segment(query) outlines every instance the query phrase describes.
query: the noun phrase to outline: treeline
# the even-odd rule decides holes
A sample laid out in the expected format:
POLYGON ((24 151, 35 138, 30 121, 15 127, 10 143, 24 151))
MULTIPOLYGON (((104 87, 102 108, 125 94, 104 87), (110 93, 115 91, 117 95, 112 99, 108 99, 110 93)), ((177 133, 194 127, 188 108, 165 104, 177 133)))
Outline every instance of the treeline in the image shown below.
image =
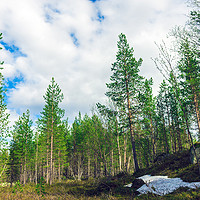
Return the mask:
POLYGON ((200 115, 199 111, 200 95, 200 52, 199 45, 200 19, 199 4, 196 0, 192 2, 193 9, 189 15, 189 19, 184 28, 176 27, 170 33, 174 47, 173 51, 166 47, 165 43, 158 45, 159 57, 154 59, 155 65, 164 76, 164 80, 161 84, 158 94, 155 98, 152 91, 153 80, 142 77, 139 73, 142 60, 134 58, 134 49, 129 44, 124 34, 119 34, 118 49, 116 56, 116 61, 112 64, 110 82, 106 84, 108 101, 106 106, 99 102, 94 109, 92 116, 78 114, 70 127, 67 119, 63 120, 65 111, 58 107, 64 97, 59 85, 52 79, 44 96, 45 105, 36 123, 35 129, 28 110, 22 114, 16 122, 11 131, 8 130, 8 122, 9 116, 6 111, 4 83, 2 73, 0 77, 0 105, 1 109, 0 116, 1 136, 0 177, 2 181, 6 180, 11 183, 19 181, 24 184, 28 182, 37 182, 43 177, 48 184, 68 178, 79 179, 115 175, 121 172, 131 173, 151 164, 159 153, 174 153, 191 147, 200 137, 200 115), (8 137, 12 138, 8 149, 7 147, 8 137))

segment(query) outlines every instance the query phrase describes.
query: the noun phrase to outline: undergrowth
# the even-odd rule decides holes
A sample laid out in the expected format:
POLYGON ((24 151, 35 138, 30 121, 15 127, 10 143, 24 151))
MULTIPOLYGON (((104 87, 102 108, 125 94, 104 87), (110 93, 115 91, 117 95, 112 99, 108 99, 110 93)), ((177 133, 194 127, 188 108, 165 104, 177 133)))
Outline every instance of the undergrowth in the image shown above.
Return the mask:
POLYGON ((170 194, 163 196, 158 196, 154 194, 148 194, 137 196, 138 192, 133 188, 128 188, 123 186, 130 183, 137 177, 149 174, 150 175, 166 175, 172 178, 176 177, 180 177, 183 181, 190 182, 194 182, 200 181, 200 177, 198 173, 198 169, 197 165, 191 165, 189 157, 189 151, 184 151, 173 155, 168 156, 163 163, 155 164, 148 168, 142 169, 138 172, 131 175, 123 172, 113 177, 107 177, 96 179, 91 179, 82 181, 68 180, 56 183, 55 183, 50 186, 45 183, 42 178, 37 185, 30 183, 24 186, 17 182, 13 188, 8 186, 0 189, 0 199, 11 200, 29 200, 33 199, 56 200, 78 200, 76 199, 85 200, 99 200, 103 199, 116 200, 129 200, 133 199, 138 200, 143 200, 164 199, 175 200, 200 199, 200 189, 193 190, 186 188, 180 188, 174 192, 170 194))

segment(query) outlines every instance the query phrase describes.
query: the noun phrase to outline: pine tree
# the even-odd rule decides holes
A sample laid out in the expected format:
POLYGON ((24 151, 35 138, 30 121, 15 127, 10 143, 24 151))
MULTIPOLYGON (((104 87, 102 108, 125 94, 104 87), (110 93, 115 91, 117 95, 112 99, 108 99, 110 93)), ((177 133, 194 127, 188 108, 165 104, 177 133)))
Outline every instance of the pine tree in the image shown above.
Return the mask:
POLYGON ((73 176, 79 180, 81 180, 81 178, 84 172, 83 167, 83 162, 85 155, 85 154, 87 151, 87 144, 86 142, 87 132, 85 133, 83 129, 83 120, 80 112, 79 111, 79 116, 75 118, 74 122, 73 122, 71 131, 73 139, 73 157, 72 161, 73 169, 72 168, 72 166, 70 166, 72 170, 73 176))
MULTIPOLYGON (((139 95, 141 107, 141 115, 142 121, 141 121, 143 125, 143 130, 145 131, 146 139, 147 140, 149 140, 150 137, 150 141, 146 142, 149 147, 150 145, 152 149, 148 149, 147 147, 144 149, 147 149, 148 153, 152 153, 153 156, 152 156, 154 160, 156 153, 156 130, 155 126, 156 114, 156 101, 155 97, 153 97, 152 87, 153 83, 153 79, 152 78, 149 80, 146 79, 144 82, 143 89, 141 90, 139 95)), ((147 157, 151 158, 151 154, 147 157)), ((149 158, 145 159, 148 160, 148 159, 149 158)), ((147 164, 148 166, 148 161, 147 164)))
MULTIPOLYGON (((121 125, 122 123, 120 125, 119 120, 120 116, 121 116, 119 111, 117 111, 117 106, 114 105, 113 102, 108 102, 111 103, 107 106, 103 105, 99 103, 96 104, 98 112, 104 120, 104 126, 108 129, 110 134, 109 138, 112 139, 111 141, 112 153, 116 147, 117 145, 118 153, 117 151, 118 156, 118 160, 119 172, 122 172, 123 168, 122 158, 122 154, 120 142, 123 135, 124 143, 125 147, 124 148, 124 171, 127 171, 126 152, 126 133, 122 133, 121 129, 122 130, 123 129, 121 125)), ((121 119, 121 123, 123 121, 122 117, 121 119)), ((113 160, 112 162, 114 162, 113 160)))
POLYGON ((67 158, 69 153, 71 153, 67 150, 70 148, 69 144, 69 140, 70 134, 68 122, 67 120, 63 120, 59 126, 58 125, 58 130, 55 135, 54 140, 55 142, 56 140, 56 144, 54 148, 55 150, 55 158, 56 156, 55 163, 56 168, 57 166, 58 172, 57 170, 58 177, 57 177, 60 182, 61 180, 61 176, 63 173, 64 168, 68 166, 69 162, 68 164, 67 158))
POLYGON ((197 49, 195 49, 198 56, 200 56, 200 25, 200 2, 197 0, 191 0, 189 1, 192 8, 192 10, 190 11, 188 23, 187 23, 189 30, 189 35, 191 42, 196 48, 197 49))
MULTIPOLYGON (((185 124, 187 133, 194 150, 195 157, 197 158, 194 143, 190 128, 191 128, 190 125, 188 112, 186 102, 185 100, 189 101, 188 100, 188 96, 182 96, 180 80, 178 79, 180 74, 180 70, 179 72, 178 69, 177 63, 174 63, 174 59, 173 55, 169 51, 164 42, 160 45, 157 45, 159 50, 159 58, 154 59, 155 64, 166 80, 171 84, 176 100, 179 104, 181 111, 183 115, 183 119, 185 124), (178 71, 178 75, 177 72, 177 70, 178 71)), ((176 49, 181 50, 179 47, 182 43, 183 42, 187 41, 188 35, 187 33, 179 30, 180 29, 175 29, 171 34, 177 39, 176 44, 177 44, 176 49)), ((200 167, 199 163, 197 159, 197 161, 199 168, 199 174, 200 172, 200 167)))
POLYGON ((128 121, 131 138, 132 147, 135 169, 138 172, 139 168, 135 146, 135 142, 134 119, 134 114, 137 112, 138 106, 137 98, 139 91, 140 84, 143 78, 139 74, 139 67, 142 63, 142 59, 136 60, 133 56, 133 48, 130 48, 125 35, 120 33, 118 44, 118 51, 116 57, 116 62, 113 63, 111 70, 113 74, 110 78, 111 83, 106 84, 109 91, 106 94, 106 96, 110 97, 112 101, 114 101, 119 108, 124 108, 127 112, 128 121))
POLYGON ((11 181, 11 183, 14 179, 15 181, 20 179, 20 183, 21 182, 26 185, 28 174, 28 169, 29 171, 29 177, 30 175, 32 158, 34 154, 33 134, 32 125, 33 122, 30 118, 30 113, 28 109, 25 114, 24 112, 15 123, 13 127, 12 133, 13 139, 11 143, 10 152, 9 164, 10 168, 8 173, 11 177, 10 176, 11 181))
POLYGON ((200 93, 200 88, 199 90, 200 84, 200 70, 199 59, 195 53, 192 49, 188 40, 186 39, 183 41, 181 41, 179 53, 181 57, 178 67, 180 74, 181 75, 179 75, 183 82, 182 85, 186 91, 188 91, 189 96, 193 101, 194 106, 196 115, 196 119, 198 127, 199 135, 200 138, 200 113, 199 109, 200 93))
POLYGON ((43 140, 42 142, 44 143, 44 139, 46 139, 46 165, 47 169, 46 176, 47 183, 52 184, 53 180, 53 162, 54 156, 53 158, 54 148, 54 136, 58 133, 59 127, 61 123, 61 119, 64 115, 64 110, 59 107, 59 103, 61 103, 64 97, 59 86, 52 77, 51 83, 48 87, 46 92, 44 96, 43 96, 45 103, 45 105, 42 112, 41 111, 41 116, 38 122, 39 126, 39 128, 41 131, 41 137, 39 137, 43 140), (49 153, 50 155, 50 165, 49 162, 49 153), (49 169, 50 166, 50 171, 49 169))

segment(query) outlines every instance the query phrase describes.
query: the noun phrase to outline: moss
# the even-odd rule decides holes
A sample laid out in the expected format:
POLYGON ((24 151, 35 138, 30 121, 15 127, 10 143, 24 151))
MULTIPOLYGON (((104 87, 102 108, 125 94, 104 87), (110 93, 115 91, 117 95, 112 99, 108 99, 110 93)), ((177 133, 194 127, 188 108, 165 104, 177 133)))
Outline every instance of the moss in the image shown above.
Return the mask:
POLYGON ((180 177, 183 181, 190 182, 200 182, 200 178, 197 164, 193 165, 190 165, 185 168, 181 169, 176 173, 174 177, 180 177))

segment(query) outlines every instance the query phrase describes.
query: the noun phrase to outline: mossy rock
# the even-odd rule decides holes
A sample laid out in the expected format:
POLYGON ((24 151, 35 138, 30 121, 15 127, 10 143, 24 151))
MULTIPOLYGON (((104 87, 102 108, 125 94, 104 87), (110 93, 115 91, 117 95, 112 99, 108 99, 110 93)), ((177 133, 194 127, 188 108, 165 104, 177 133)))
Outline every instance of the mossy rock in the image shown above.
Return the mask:
POLYGON ((141 179, 136 178, 132 183, 132 186, 131 187, 135 189, 137 189, 144 185, 146 183, 141 179))
MULTIPOLYGON (((194 149, 192 146, 190 149, 190 160, 192 164, 196 164, 197 162, 197 160, 194 153, 194 149)), ((196 153, 198 159, 200 160, 200 143, 196 143, 194 144, 196 153)))

